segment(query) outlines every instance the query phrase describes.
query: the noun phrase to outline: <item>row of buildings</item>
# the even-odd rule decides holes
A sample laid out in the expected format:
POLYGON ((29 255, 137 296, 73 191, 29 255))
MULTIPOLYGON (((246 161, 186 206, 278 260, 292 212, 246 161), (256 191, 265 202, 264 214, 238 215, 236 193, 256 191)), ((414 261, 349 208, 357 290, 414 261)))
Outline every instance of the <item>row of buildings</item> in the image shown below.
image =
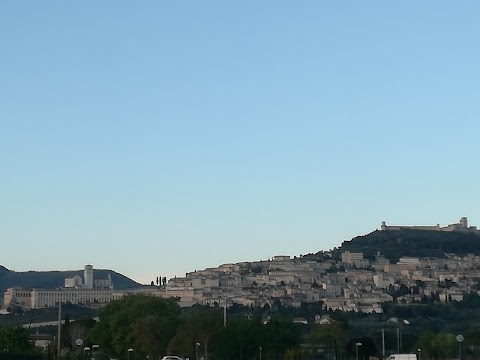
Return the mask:
POLYGON ((84 268, 84 274, 83 278, 78 275, 65 279, 64 287, 53 289, 24 289, 20 287, 15 287, 7 289, 4 293, 2 307, 4 309, 12 308, 18 306, 26 309, 54 307, 61 303, 84 304, 102 304, 110 302, 114 299, 113 283, 110 275, 104 279, 98 279, 94 278, 94 270, 92 265, 86 265, 84 268))
POLYGON ((331 254, 325 252, 323 261, 306 260, 302 258, 274 257, 268 261, 222 265, 218 267, 189 273, 185 277, 171 279, 164 289, 155 290, 156 296, 170 296, 179 297, 181 306, 189 306, 196 303, 230 306, 235 303, 255 306, 272 305, 277 301, 289 306, 299 307, 302 303, 322 301, 326 309, 350 311, 373 312, 382 312, 381 303, 394 300, 392 294, 403 288, 409 289, 408 293, 397 298, 402 303, 420 302, 423 297, 437 296, 442 301, 462 300, 464 294, 477 290, 480 277, 480 257, 472 255, 464 257, 452 255, 444 259, 425 259, 404 257, 394 264, 380 254, 372 261, 364 258, 362 253, 343 252, 341 261, 331 260, 331 254))
MULTIPOLYGON (((393 300, 393 295, 402 303, 420 302, 427 297, 434 297, 438 301, 462 300, 464 294, 480 289, 480 257, 472 254, 467 256, 447 255, 444 259, 404 257, 394 264, 379 253, 373 259, 365 259, 363 252, 342 252, 341 259, 335 260, 330 252, 323 252, 318 258, 306 257, 275 256, 265 261, 235 263, 188 273, 183 277, 174 277, 162 286, 148 286, 122 291, 114 290, 111 278, 99 279, 95 277, 92 265, 85 265, 83 278, 78 275, 65 279, 64 287, 56 289, 24 289, 17 287, 7 289, 3 298, 3 309, 19 306, 26 308, 54 307, 61 303, 84 304, 104 304, 131 294, 146 293, 165 298, 177 298, 180 306, 191 306, 195 304, 229 306, 236 304, 255 306, 274 305, 277 301, 288 306, 299 307, 302 303, 322 301, 326 309, 350 311, 373 312, 382 312, 381 303, 393 300)), ((465 216, 457 223, 445 227, 435 226, 413 227, 381 225, 381 230, 415 229, 480 233, 475 226, 469 226, 465 216)))
POLYGON ((255 306, 273 305, 279 301, 284 305, 298 307, 303 303, 322 301, 326 309, 368 312, 382 312, 381 303, 393 300, 392 293, 401 288, 409 290, 398 297, 399 302, 408 303, 420 302, 424 297, 436 296, 440 301, 462 300, 465 293, 478 290, 480 275, 480 257, 472 255, 462 257, 454 255, 448 256, 444 259, 434 259, 405 257, 393 264, 379 253, 373 261, 364 258, 362 253, 343 252, 340 261, 335 261, 327 251, 322 259, 312 260, 301 257, 277 256, 265 261, 225 264, 218 267, 187 273, 185 277, 171 278, 165 286, 148 286, 124 291, 114 290, 110 278, 97 281, 93 278, 93 268, 89 264, 85 268, 84 278, 65 279, 65 287, 54 289, 23 289, 18 287, 7 289, 4 295, 3 309, 17 305, 26 308, 54 307, 61 303, 84 304, 104 304, 130 294, 146 293, 165 298, 172 297, 177 298, 181 306, 191 306, 195 304, 229 306, 236 304, 255 306))

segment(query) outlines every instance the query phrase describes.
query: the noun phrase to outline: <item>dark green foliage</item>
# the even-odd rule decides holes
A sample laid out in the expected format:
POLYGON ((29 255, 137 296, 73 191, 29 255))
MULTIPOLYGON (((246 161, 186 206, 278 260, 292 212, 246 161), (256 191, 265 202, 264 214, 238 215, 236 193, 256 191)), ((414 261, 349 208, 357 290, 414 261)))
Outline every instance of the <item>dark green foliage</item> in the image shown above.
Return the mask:
POLYGON ((454 302, 453 305, 455 308, 462 309, 480 309, 480 297, 478 294, 474 293, 470 293, 470 294, 465 295, 462 302, 454 302))
POLYGON ((261 324, 258 322, 250 321, 246 319, 240 319, 236 318, 229 322, 227 328, 220 332, 216 337, 211 347, 215 354, 215 358, 219 360, 250 358, 254 357, 258 353, 258 349, 260 345, 260 328, 261 324))
POLYGON ((120 358, 128 348, 135 347, 144 357, 147 355, 157 357, 166 352, 166 347, 175 334, 179 321, 181 310, 174 299, 164 299, 146 295, 130 295, 120 300, 111 302, 99 311, 100 322, 93 328, 92 337, 101 347, 105 351, 120 358))
POLYGON ((223 318, 223 308, 196 307, 186 315, 178 329, 176 334, 168 346, 168 354, 180 354, 186 357, 195 358, 195 346, 199 347, 205 359, 208 359, 209 349, 214 336, 224 329, 223 318), (191 345, 198 343, 200 345, 191 345))
POLYGON ((45 358, 42 354, 4 354, 0 353, 0 360, 41 360, 45 358))
POLYGON ((334 250, 333 253, 337 256, 346 251, 355 252, 363 252, 365 258, 373 260, 378 251, 384 256, 394 262, 398 261, 400 257, 407 256, 444 258, 446 253, 454 253, 458 255, 464 255, 471 253, 478 255, 480 254, 480 236, 470 233, 418 230, 396 230, 378 231, 378 230, 366 235, 356 237, 351 240, 343 242, 341 248, 334 250))
POLYGON ((284 353, 288 349, 294 348, 299 345, 299 333, 298 328, 294 325, 291 317, 278 314, 273 314, 269 322, 262 326, 263 332, 263 337, 260 338, 263 340, 266 355, 271 354, 276 358, 284 353))
POLYGON ((346 348, 349 335, 349 328, 347 322, 340 320, 332 320, 324 324, 315 324, 306 337, 308 344, 314 347, 321 349, 326 353, 328 357, 332 357, 332 354, 336 354, 343 358, 346 354, 346 348))
POLYGON ((367 360, 371 357, 375 356, 377 353, 374 340, 372 337, 364 336, 357 338, 353 338, 348 342, 347 347, 347 352, 351 357, 355 357, 358 349, 358 360, 367 360), (357 347, 357 343, 362 344, 357 347))
POLYGON ((254 274, 258 274, 262 272, 262 268, 259 266, 254 266, 256 267, 252 267, 251 272, 254 274))
POLYGON ((293 323, 292 319, 275 313, 265 325, 258 319, 235 318, 229 322, 226 328, 219 332, 212 343, 212 351, 215 355, 215 359, 221 360, 236 359, 253 359, 259 356, 260 346, 262 349, 262 358, 267 359, 280 359, 290 349, 298 348, 300 340, 299 331, 293 323))
POLYGON ((70 319, 68 314, 66 314, 64 318, 64 323, 61 329, 62 348, 72 348, 72 343, 68 336, 71 332, 70 325, 70 319))
MULTIPOLYGON (((62 339, 64 343, 64 348, 69 348, 74 350, 79 348, 76 344, 76 339, 82 339, 85 344, 90 344, 93 342, 89 340, 89 335, 91 331, 96 324, 96 320, 86 317, 88 318, 79 318, 73 321, 68 324, 68 329, 65 328, 65 324, 62 328, 63 333, 62 335, 62 339)), ((53 331, 51 335, 56 335, 53 331)))
POLYGON ((29 341, 29 335, 27 330, 21 327, 14 327, 8 325, 0 328, 0 353, 5 354, 27 354, 32 353, 34 349, 33 345, 29 341))
MULTIPOLYGON (((465 297, 465 301, 460 302, 419 304, 405 307, 394 303, 384 303, 384 314, 369 314, 322 310, 322 303, 304 304, 299 308, 285 307, 278 301, 272 306, 257 307, 236 305, 227 310, 227 329, 223 325, 223 308, 198 305, 180 310, 174 301, 160 299, 149 296, 132 296, 113 302, 100 311, 101 322, 95 326, 93 337, 88 334, 92 319, 83 336, 72 336, 70 340, 83 337, 88 345, 99 344, 102 352, 120 360, 126 360, 126 349, 133 347, 135 359, 144 359, 148 353, 152 359, 168 353, 195 359, 195 347, 199 356, 209 360, 236 359, 258 359, 261 346, 263 360, 278 359, 294 359, 305 360, 314 354, 333 359, 336 353, 339 359, 353 358, 355 349, 351 344, 359 341, 367 345, 359 350, 360 360, 368 355, 379 356, 382 348, 382 328, 385 333, 385 346, 387 355, 397 352, 397 330, 401 335, 401 351, 406 352, 415 352, 417 348, 425 346, 421 359, 443 358, 433 347, 439 346, 448 354, 452 354, 452 335, 463 334, 465 338, 465 356, 469 346, 480 346, 480 296, 474 293, 465 297), (326 315, 330 317, 331 324, 323 325, 314 324, 314 315, 326 315), (292 318, 301 316, 309 320, 307 325, 294 324, 292 318), (408 320, 410 325, 403 324, 402 319, 408 320), (392 318, 398 318, 397 322, 388 320, 392 318)), ((84 320, 69 323, 70 331, 84 320)), ((75 359, 73 349, 70 358, 75 359)))

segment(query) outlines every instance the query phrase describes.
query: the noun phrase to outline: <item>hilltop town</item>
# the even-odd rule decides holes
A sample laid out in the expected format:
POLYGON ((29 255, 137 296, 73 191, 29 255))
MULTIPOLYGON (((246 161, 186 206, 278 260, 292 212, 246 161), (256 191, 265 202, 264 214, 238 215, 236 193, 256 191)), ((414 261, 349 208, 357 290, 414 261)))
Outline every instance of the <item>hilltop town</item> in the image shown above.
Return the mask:
MULTIPOLYGON (((404 256, 393 262, 378 252, 373 259, 366 258, 362 252, 340 251, 321 251, 314 256, 273 256, 271 259, 222 265, 188 273, 183 277, 157 280, 157 284, 125 290, 115 290, 111 279, 95 279, 92 265, 86 265, 83 279, 79 276, 65 279, 65 287, 54 289, 25 289, 18 287, 10 288, 4 293, 3 309, 19 306, 26 308, 41 308, 63 303, 101 305, 130 294, 146 293, 165 298, 177 298, 180 306, 187 307, 196 304, 225 306, 229 307, 235 304, 250 306, 262 306, 279 302, 287 306, 300 307, 302 303, 308 303, 322 301, 325 309, 371 313, 383 312, 381 303, 394 300, 404 304, 425 302, 429 297, 441 302, 461 301, 466 294, 478 291, 480 275, 480 256, 476 254, 447 254, 442 258, 404 256)), ((457 224, 452 224, 449 229, 436 231, 469 231, 476 239, 476 228, 469 228, 465 217, 457 224)), ((384 226, 381 231, 390 231, 384 226)))

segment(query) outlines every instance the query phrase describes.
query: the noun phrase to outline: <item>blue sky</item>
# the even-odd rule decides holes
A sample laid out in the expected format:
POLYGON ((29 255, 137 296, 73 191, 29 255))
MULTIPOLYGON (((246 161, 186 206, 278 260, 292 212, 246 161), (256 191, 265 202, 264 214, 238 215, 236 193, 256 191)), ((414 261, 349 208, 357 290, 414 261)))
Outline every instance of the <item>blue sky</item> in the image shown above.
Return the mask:
POLYGON ((372 231, 384 220, 392 224, 447 224, 467 215, 472 224, 480 224, 478 178, 480 94, 479 2, 425 1, 352 1, 348 2, 316 1, 146 1, 16 2, 0 4, 0 214, 1 264, 13 270, 79 269, 89 262, 97 268, 111 268, 141 282, 231 262, 265 259, 277 254, 296 255, 334 248, 352 237, 372 231))

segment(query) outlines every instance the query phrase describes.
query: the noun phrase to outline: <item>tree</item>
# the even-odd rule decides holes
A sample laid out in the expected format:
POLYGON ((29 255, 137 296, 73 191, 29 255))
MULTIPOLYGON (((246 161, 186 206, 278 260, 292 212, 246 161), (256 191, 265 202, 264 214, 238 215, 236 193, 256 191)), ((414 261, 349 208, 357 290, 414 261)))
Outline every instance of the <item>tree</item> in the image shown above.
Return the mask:
POLYGON ((432 353, 434 357, 441 358, 449 359, 453 358, 456 354, 457 347, 457 343, 455 335, 448 333, 443 332, 436 334, 433 340, 433 349, 432 353))
POLYGON ((342 321, 336 321, 332 320, 326 324, 318 324, 314 325, 307 337, 308 341, 313 345, 325 348, 329 352, 335 351, 339 351, 342 356, 345 355, 345 350, 347 342, 348 334, 348 327, 346 323, 342 321))
POLYGON ((214 357, 219 360, 240 359, 250 359, 255 358, 261 343, 260 338, 262 337, 259 333, 261 324, 256 321, 248 320, 244 318, 234 318, 229 322, 227 327, 221 330, 217 335, 212 345, 214 357))
POLYGON ((164 353, 166 346, 175 333, 178 324, 181 311, 179 306, 174 299, 164 299, 148 295, 131 295, 108 304, 103 308, 99 310, 99 321, 92 331, 92 338, 106 351, 117 357, 122 356, 129 347, 137 346, 141 355, 153 355, 157 358, 160 354, 156 352, 164 353), (161 325, 162 329, 157 328, 161 325))
POLYGON ((11 354, 24 354, 32 352, 34 349, 33 345, 29 341, 29 335, 27 330, 21 327, 5 326, 0 328, 0 351, 4 353, 11 354))
POLYGON ((280 358, 289 349, 296 348, 300 342, 299 338, 300 338, 292 318, 288 316, 281 315, 280 313, 273 313, 270 319, 266 325, 262 325, 260 331, 260 337, 261 345, 264 349, 267 356, 269 355, 274 358, 280 358))
POLYGON ((347 350, 351 355, 355 355, 357 351, 357 343, 360 343, 362 345, 358 349, 359 355, 359 359, 368 359, 376 354, 375 344, 373 338, 367 336, 363 336, 363 337, 351 339, 347 345, 347 350))
POLYGON ((205 360, 207 360, 209 355, 209 350, 212 338, 218 332, 223 329, 223 311, 219 308, 202 308, 194 310, 194 312, 185 318, 185 320, 179 328, 175 336, 170 343, 168 347, 169 352, 189 355, 189 357, 195 358, 193 342, 199 342, 202 346, 204 354, 205 360))
POLYGON ((433 340, 434 336, 435 336, 431 330, 423 330, 419 335, 418 342, 417 340, 416 347, 421 349, 424 356, 424 358, 430 357, 433 350, 433 340))
POLYGON ((67 335, 70 331, 70 324, 69 315, 67 314, 66 313, 63 326, 61 326, 61 339, 62 339, 61 343, 61 347, 64 348, 72 348, 72 343, 68 337, 67 335))
POLYGON ((251 271, 254 274, 258 274, 262 272, 262 267, 260 266, 256 266, 252 268, 251 271))
POLYGON ((426 359, 428 356, 429 358, 442 359, 446 358, 449 359, 453 358, 456 354, 457 348, 458 345, 454 334, 442 332, 435 334, 431 331, 423 331, 420 335, 416 347, 422 349, 422 355, 424 354, 426 359))
POLYGON ((177 325, 176 320, 168 317, 156 315, 149 315, 135 321, 132 329, 134 340, 134 347, 141 352, 150 356, 156 359, 160 357, 160 354, 165 354, 169 342, 174 336, 177 325))
POLYGON ((66 337, 71 344, 70 348, 76 348, 76 339, 82 339, 85 343, 89 337, 89 334, 92 328, 95 326, 96 322, 93 318, 81 318, 74 321, 70 323, 69 329, 67 333, 66 332, 66 337))

